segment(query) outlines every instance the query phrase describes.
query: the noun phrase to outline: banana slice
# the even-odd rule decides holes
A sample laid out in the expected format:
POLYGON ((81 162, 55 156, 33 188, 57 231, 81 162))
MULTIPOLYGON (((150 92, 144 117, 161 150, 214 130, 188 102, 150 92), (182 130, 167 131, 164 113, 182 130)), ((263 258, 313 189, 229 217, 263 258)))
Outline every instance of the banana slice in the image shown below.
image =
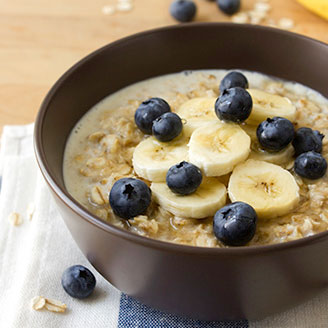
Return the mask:
POLYGON ((218 117, 216 116, 214 106, 217 98, 212 97, 208 98, 204 97, 194 98, 189 100, 181 105, 176 112, 181 118, 186 120, 187 122, 184 128, 189 131, 192 132, 197 128, 201 127, 208 123, 212 121, 217 121, 218 117))
POLYGON ((213 122, 195 130, 191 137, 189 144, 189 161, 202 169, 206 176, 222 176, 232 171, 235 165, 247 159, 250 151, 250 137, 241 129, 239 125, 231 123, 224 123, 219 121, 214 123, 213 122))
POLYGON ((215 178, 210 178, 204 177, 202 182, 198 189, 192 194, 184 196, 185 195, 178 195, 172 192, 168 187, 166 183, 152 183, 151 188, 154 199, 161 207, 177 216, 191 218, 200 219, 214 215, 218 209, 225 205, 226 201, 226 187, 215 178))
POLYGON ((287 164, 288 163, 292 160, 294 153, 294 149, 292 145, 291 144, 289 145, 284 149, 278 152, 270 152, 263 150, 260 146, 258 142, 253 142, 251 148, 252 150, 249 156, 249 159, 251 159, 269 162, 274 164, 283 165, 287 164))
POLYGON ((258 124, 267 119, 277 116, 283 117, 288 119, 293 122, 296 117, 296 108, 291 102, 288 98, 275 95, 260 90, 254 89, 248 89, 253 101, 253 106, 251 114, 247 121, 248 124, 258 124))
POLYGON ((166 180, 166 173, 171 166, 184 160, 188 160, 188 145, 189 138, 184 133, 170 142, 159 142, 155 137, 149 137, 138 144, 134 151, 132 160, 134 169, 137 175, 143 178, 151 181, 160 182, 166 180))
POLYGON ((243 123, 239 126, 250 136, 252 142, 255 141, 257 141, 257 135, 256 133, 257 129, 257 125, 252 125, 243 123))
POLYGON ((293 210, 297 205, 299 201, 299 188, 293 176, 286 170, 277 165, 257 160, 250 159, 235 168, 230 178, 228 189, 229 196, 231 201, 243 201, 254 207, 259 217, 263 219, 272 218, 286 214, 293 210))

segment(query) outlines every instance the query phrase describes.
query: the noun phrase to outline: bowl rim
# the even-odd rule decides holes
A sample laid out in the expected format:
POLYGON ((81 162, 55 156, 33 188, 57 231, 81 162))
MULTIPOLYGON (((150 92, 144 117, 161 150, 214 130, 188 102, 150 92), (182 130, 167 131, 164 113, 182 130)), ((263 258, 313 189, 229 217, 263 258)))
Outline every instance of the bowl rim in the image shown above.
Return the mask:
POLYGON ((310 37, 281 29, 257 25, 228 23, 226 22, 207 22, 197 23, 192 23, 166 26, 147 30, 124 37, 103 46, 84 57, 68 69, 55 83, 48 92, 42 102, 35 121, 34 138, 34 150, 38 165, 44 178, 51 189, 59 199, 82 219, 99 228, 118 237, 143 246, 176 253, 199 254, 205 256, 215 256, 220 255, 239 256, 252 255, 260 253, 264 253, 273 252, 285 249, 292 249, 320 242, 328 236, 328 231, 326 231, 292 241, 274 244, 250 246, 230 247, 211 247, 193 246, 182 244, 178 244, 142 236, 115 226, 105 221, 94 215, 80 204, 66 191, 58 185, 54 176, 50 173, 42 143, 42 128, 48 109, 53 97, 58 91, 67 78, 83 65, 91 60, 99 54, 106 50, 128 42, 151 34, 155 34, 173 30, 183 30, 213 26, 214 27, 227 27, 235 29, 259 30, 282 35, 303 40, 307 42, 315 43, 328 48, 328 44, 310 37))

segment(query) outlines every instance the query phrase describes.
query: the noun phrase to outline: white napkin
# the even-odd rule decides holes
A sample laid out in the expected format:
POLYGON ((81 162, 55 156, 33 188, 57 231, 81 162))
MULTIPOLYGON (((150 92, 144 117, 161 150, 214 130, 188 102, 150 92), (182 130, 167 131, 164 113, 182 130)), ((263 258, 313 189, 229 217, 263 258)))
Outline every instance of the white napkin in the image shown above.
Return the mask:
POLYGON ((33 125, 4 127, 1 141, 0 162, 0 174, 3 178, 0 199, 0 327, 17 328, 25 327, 42 328, 72 327, 76 328, 95 327, 122 327, 126 328, 139 327, 177 327, 181 328, 192 327, 221 328, 230 327, 271 328, 328 328, 328 291, 304 304, 284 313, 273 316, 261 321, 254 322, 232 323, 215 322, 201 323, 158 312, 129 299, 130 307, 123 306, 120 311, 120 301, 121 293, 112 286, 95 271, 78 248, 58 213, 47 187, 37 166, 34 156, 32 142, 33 125), (96 276, 97 286, 92 296, 85 300, 75 300, 65 293, 60 283, 62 272, 68 267, 75 264, 82 264, 91 269, 96 276), (38 295, 55 299, 67 304, 67 310, 64 314, 33 310, 30 303, 32 298, 38 295), (24 222, 19 226, 13 226, 7 218, 11 212, 20 213, 24 222), (27 218, 26 211, 29 203, 34 203, 35 211, 31 221, 27 218))
POLYGON ((2 177, 2 187, 0 199, 0 220, 1 224, 0 233, 0 327, 97 327, 117 327, 120 297, 121 293, 114 288, 93 269, 78 248, 58 213, 35 161, 32 144, 33 125, 15 127, 5 127, 1 142, 0 165, 2 177), (97 285, 92 297, 85 300, 76 300, 67 295, 61 286, 61 275, 66 268, 75 264, 83 264, 92 270, 97 280, 97 285), (38 295, 58 300, 67 304, 67 309, 65 314, 49 312, 45 310, 39 311, 33 310, 30 303, 32 298, 38 295), (19 226, 14 226, 9 222, 8 217, 11 212, 20 213, 24 222, 19 226), (35 211, 31 221, 27 218, 26 211, 29 203, 34 203, 35 211))

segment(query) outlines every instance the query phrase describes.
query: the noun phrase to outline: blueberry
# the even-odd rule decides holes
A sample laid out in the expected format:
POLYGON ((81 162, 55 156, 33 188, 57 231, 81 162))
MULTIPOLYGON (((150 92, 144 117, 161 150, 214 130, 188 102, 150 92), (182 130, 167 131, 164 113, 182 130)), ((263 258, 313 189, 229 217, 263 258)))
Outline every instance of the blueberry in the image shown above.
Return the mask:
POLYGON ((181 119, 177 114, 170 112, 162 115, 156 119, 154 120, 152 130, 153 135, 160 141, 165 142, 170 141, 176 137, 181 133, 183 127, 181 119))
POLYGON ((253 237, 255 233, 256 229, 257 219, 257 215, 254 209, 249 205, 243 202, 235 202, 225 206, 216 212, 213 223, 213 228, 216 238, 226 245, 231 246, 242 246, 248 243, 253 237))
POLYGON ((82 299, 88 297, 93 291, 96 285, 96 281, 95 277, 91 271, 85 267, 81 265, 75 265, 66 269, 63 274, 61 280, 62 285, 65 291, 72 297, 82 299))
POLYGON ((322 140, 324 137, 324 135, 320 133, 320 132, 316 130, 312 130, 311 128, 303 127, 296 131, 294 139, 292 143, 293 146, 295 150, 295 155, 297 156, 301 154, 302 153, 310 151, 314 151, 318 153, 321 153, 322 149, 322 140))
POLYGON ((310 152, 303 153, 296 158, 294 165, 294 169, 296 173, 302 177, 309 179, 318 179, 324 176, 327 170, 327 161, 322 155, 318 153, 313 151, 308 151, 310 152))
POLYGON ((294 134, 294 127, 292 123, 288 119, 280 117, 274 117, 273 119, 269 118, 264 121, 258 125, 256 133, 259 142, 262 147, 267 150, 276 152, 281 150, 288 146, 289 143, 293 140, 294 134))
POLYGON ((151 200, 151 192, 148 186, 142 181, 137 179, 131 178, 122 178, 115 182, 111 190, 109 195, 109 199, 110 205, 115 214, 120 217, 125 219, 129 219, 142 214, 146 211, 150 204, 151 200))
POLYGON ((177 0, 173 1, 170 7, 170 13, 174 18, 180 22, 188 22, 192 20, 196 14, 197 8, 194 2, 190 0, 177 0))
POLYGON ((224 90, 229 89, 235 87, 240 87, 244 89, 248 88, 248 81, 246 77, 241 73, 236 71, 233 71, 229 73, 221 80, 220 87, 219 87, 221 94, 224 90))
POLYGON ((166 177, 166 181, 168 186, 174 193, 184 195, 188 195, 196 191, 202 181, 202 173, 198 167, 190 163, 184 161, 171 167, 168 171, 166 177))
POLYGON ((228 89, 224 90, 220 96, 217 100, 215 104, 215 110, 216 114, 220 120, 232 121, 235 122, 240 123, 246 120, 250 116, 253 104, 252 99, 249 93, 245 89, 238 87, 228 89))
POLYGON ((139 129, 143 132, 147 134, 152 134, 152 129, 153 121, 158 117, 163 114, 171 111, 169 104, 163 99, 159 98, 151 98, 141 103, 135 113, 135 122, 139 129))
POLYGON ((220 10, 226 14, 228 15, 232 15, 239 11, 240 7, 240 0, 217 0, 217 4, 220 10))

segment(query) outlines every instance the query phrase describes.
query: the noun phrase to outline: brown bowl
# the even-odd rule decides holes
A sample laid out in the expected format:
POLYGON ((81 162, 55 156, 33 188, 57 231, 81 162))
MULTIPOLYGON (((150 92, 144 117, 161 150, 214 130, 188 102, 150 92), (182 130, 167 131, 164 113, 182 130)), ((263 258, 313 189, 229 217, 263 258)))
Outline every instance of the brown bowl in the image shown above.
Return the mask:
POLYGON ((328 45, 302 36, 274 29, 257 26, 209 23, 174 26, 143 32, 112 43, 86 57, 65 73, 53 87, 42 104, 35 126, 35 150, 39 165, 57 203, 59 210, 76 242, 88 259, 105 278, 120 290, 144 303, 165 311, 199 319, 214 320, 247 318, 256 319, 287 309, 300 303, 318 293, 328 284, 328 232, 287 243, 268 246, 223 249, 195 247, 172 244, 149 239, 117 228, 94 216, 70 196, 66 190, 63 179, 63 155, 66 141, 72 128, 88 109, 106 96, 128 85, 151 77, 184 70, 216 68, 240 68, 259 72, 302 83, 328 96, 328 45))

